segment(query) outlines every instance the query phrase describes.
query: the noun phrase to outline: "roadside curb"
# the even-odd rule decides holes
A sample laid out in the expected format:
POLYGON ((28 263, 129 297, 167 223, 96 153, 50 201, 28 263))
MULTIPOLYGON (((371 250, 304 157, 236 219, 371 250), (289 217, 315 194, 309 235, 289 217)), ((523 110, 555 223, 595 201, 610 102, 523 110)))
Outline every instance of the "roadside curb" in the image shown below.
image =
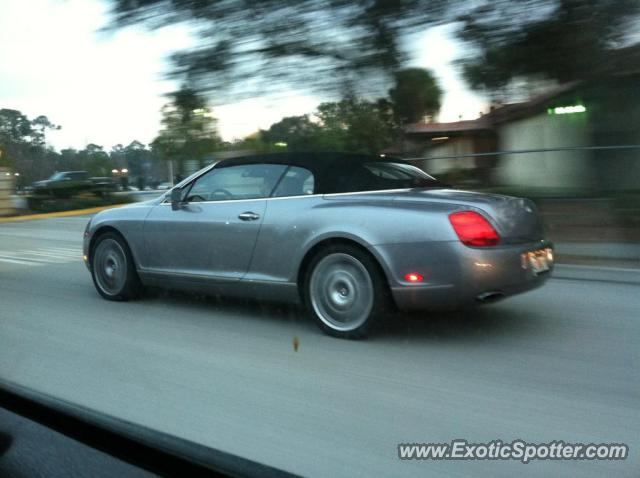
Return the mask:
POLYGON ((126 203, 124 204, 116 204, 105 206, 65 211, 47 213, 43 213, 27 215, 6 217, 0 217, 0 223, 17 222, 53 218, 77 216, 96 213, 105 210, 124 206, 130 203, 126 203))
POLYGON ((598 267, 578 265, 570 265, 556 264, 552 276, 553 278, 564 279, 598 281, 623 283, 640 285, 640 270, 636 269, 605 267, 598 267))

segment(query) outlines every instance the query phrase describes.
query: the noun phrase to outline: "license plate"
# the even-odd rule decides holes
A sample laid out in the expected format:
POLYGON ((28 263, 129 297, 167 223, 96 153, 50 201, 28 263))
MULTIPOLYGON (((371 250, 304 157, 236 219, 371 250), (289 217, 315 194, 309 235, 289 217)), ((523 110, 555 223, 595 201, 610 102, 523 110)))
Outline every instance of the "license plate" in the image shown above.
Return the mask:
POLYGON ((549 271, 550 263, 553 259, 553 252, 551 248, 545 248, 527 252, 522 254, 522 263, 524 268, 526 269, 530 268, 534 275, 549 271))

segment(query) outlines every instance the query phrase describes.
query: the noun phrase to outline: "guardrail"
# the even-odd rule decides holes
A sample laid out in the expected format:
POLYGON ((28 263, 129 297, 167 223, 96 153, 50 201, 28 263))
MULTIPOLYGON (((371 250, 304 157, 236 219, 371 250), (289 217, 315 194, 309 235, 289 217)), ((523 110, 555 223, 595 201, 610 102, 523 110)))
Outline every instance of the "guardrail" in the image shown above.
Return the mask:
POLYGON ((574 146, 566 147, 544 148, 513 150, 508 150, 479 153, 464 153, 440 156, 401 157, 404 161, 423 160, 427 160, 467 158, 495 156, 517 154, 556 152, 569 151, 588 151, 611 150, 621 150, 640 149, 640 145, 633 144, 631 145, 613 145, 591 146, 574 146))

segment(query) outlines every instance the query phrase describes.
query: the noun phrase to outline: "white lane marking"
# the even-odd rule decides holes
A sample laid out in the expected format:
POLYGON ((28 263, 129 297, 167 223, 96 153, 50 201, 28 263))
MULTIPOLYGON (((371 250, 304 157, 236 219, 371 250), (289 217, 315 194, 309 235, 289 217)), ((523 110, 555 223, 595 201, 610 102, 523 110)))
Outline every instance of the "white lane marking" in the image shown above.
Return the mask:
POLYGON ((24 261, 13 259, 11 259, 0 256, 0 262, 15 264, 25 265, 30 266, 36 266, 40 265, 39 263, 24 261))
POLYGON ((80 255, 78 252, 71 254, 52 253, 46 252, 26 251, 25 253, 24 251, 19 254, 28 256, 47 257, 55 258, 65 260, 74 258, 79 259, 80 255))
POLYGON ((74 258, 81 257, 82 252, 78 250, 78 251, 69 252, 47 251, 39 251, 37 252, 38 254, 54 256, 61 257, 72 257, 74 258))
POLYGON ((45 247, 40 249, 41 250, 57 251, 62 252, 71 252, 76 253, 81 248, 70 248, 50 247, 45 247))
POLYGON ((81 261, 81 253, 78 249, 74 248, 47 247, 45 248, 33 249, 29 250, 25 249, 10 251, 6 251, 0 250, 0 261, 13 264, 33 266, 52 264, 58 264, 76 262, 81 261))
POLYGON ((60 263, 71 262, 68 258, 58 258, 50 256, 46 256, 32 255, 29 253, 18 253, 8 257, 14 258, 18 260, 23 260, 33 262, 56 263, 60 263))

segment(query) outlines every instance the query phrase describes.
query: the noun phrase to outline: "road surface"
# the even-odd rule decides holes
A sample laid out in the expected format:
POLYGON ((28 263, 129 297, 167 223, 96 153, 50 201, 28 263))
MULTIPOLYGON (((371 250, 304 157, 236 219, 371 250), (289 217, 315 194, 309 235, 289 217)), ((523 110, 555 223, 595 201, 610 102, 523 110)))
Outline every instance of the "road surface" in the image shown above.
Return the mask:
POLYGON ((100 299, 80 258, 81 236, 87 217, 0 224, 0 376, 75 403, 296 473, 314 476, 640 476, 640 289, 635 285, 588 281, 552 280, 542 289, 467 313, 398 317, 390 330, 367 341, 344 341, 325 336, 295 308, 197 297, 176 293, 154 293, 136 302, 114 303, 100 299), (399 461, 396 444, 411 442, 448 442, 459 437, 474 442, 521 439, 531 442, 622 442, 630 445, 630 458, 625 461, 538 461, 526 465, 513 461, 399 461), (295 336, 300 343, 297 353, 291 345, 295 336))

